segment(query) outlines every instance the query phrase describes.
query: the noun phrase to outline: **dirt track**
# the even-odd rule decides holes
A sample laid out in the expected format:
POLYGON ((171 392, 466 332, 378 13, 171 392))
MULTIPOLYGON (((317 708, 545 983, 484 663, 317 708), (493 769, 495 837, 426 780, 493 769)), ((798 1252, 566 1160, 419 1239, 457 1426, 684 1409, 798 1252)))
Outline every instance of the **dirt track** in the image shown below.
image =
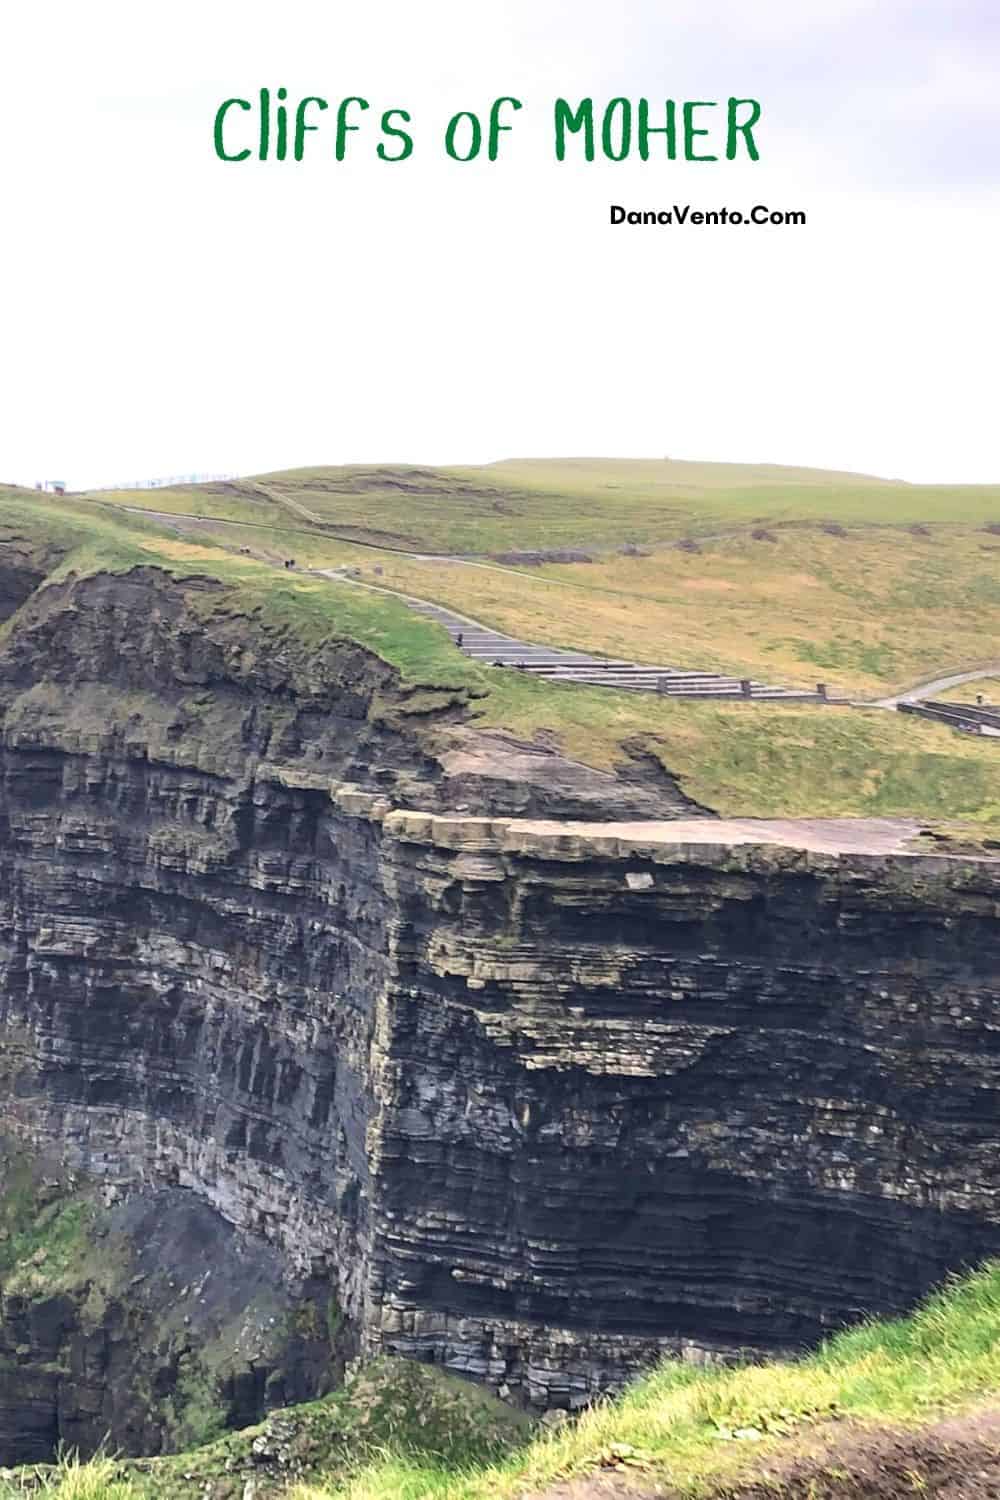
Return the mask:
MULTIPOLYGON (((752 1475, 704 1494, 714 1500, 927 1500, 1000 1500, 1000 1409, 984 1409, 921 1428, 865 1428, 852 1424, 837 1425, 816 1436, 806 1452, 769 1458, 752 1475)), ((571 1481, 524 1498, 528 1500, 666 1500, 681 1500, 667 1479, 599 1475, 571 1481)))

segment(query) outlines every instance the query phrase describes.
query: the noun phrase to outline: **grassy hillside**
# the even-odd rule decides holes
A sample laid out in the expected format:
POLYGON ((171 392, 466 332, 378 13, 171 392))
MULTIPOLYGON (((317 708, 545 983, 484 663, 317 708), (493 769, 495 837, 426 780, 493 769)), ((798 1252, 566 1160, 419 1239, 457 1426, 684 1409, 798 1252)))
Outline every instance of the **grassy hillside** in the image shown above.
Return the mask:
POLYGON ((795 528, 756 539, 750 534, 701 543, 699 552, 667 549, 643 556, 521 569, 408 558, 282 535, 285 548, 317 566, 360 566, 364 579, 445 604, 521 638, 659 664, 718 670, 782 683, 812 685, 820 679, 848 695, 879 696, 940 671, 1000 659, 1000 540, 968 527, 916 536, 907 529, 838 534, 795 528))
POLYGON ((624 542, 663 543, 718 530, 792 521, 837 522, 846 525, 980 525, 1000 521, 1000 486, 922 486, 819 470, 655 460, 516 460, 465 468, 389 465, 321 467, 280 471, 251 480, 98 496, 150 508, 189 511, 251 521, 265 518, 264 502, 303 508, 318 521, 358 538, 425 551, 480 554, 515 549, 578 547, 614 550, 624 542))
POLYGON ((947 701, 975 703, 981 695, 985 706, 1000 707, 1000 672, 997 676, 980 679, 945 690, 940 694, 941 698, 947 701))
POLYGON ((641 543, 663 542, 719 529, 790 520, 831 521, 846 524, 981 524, 1000 520, 1000 486, 914 486, 855 475, 768 466, 700 464, 666 460, 524 460, 468 468, 436 469, 396 466, 299 469, 261 476, 268 487, 308 505, 325 521, 408 538, 418 548, 450 552, 475 552, 567 546, 612 549, 629 540, 641 543))
MULTIPOLYGON (((624 759, 623 742, 643 743, 701 804, 731 815, 904 815, 990 825, 1000 820, 1000 779, 995 742, 957 735, 947 728, 887 712, 740 703, 702 703, 551 684, 472 663, 453 648, 444 632, 388 596, 272 565, 293 550, 300 563, 364 562, 364 578, 459 604, 510 625, 504 610, 516 610, 535 637, 580 644, 603 630, 608 649, 633 647, 647 630, 647 656, 660 656, 656 600, 641 589, 657 590, 675 623, 689 610, 689 651, 694 631, 713 628, 737 650, 741 636, 738 612, 699 615, 700 601, 735 591, 688 587, 705 576, 719 581, 748 570, 745 557, 727 544, 718 553, 665 553, 673 571, 657 574, 655 559, 619 559, 608 569, 638 568, 635 598, 545 582, 512 572, 388 558, 296 528, 271 532, 216 523, 180 534, 166 523, 81 499, 61 499, 8 491, 0 496, 0 538, 35 536, 63 550, 57 573, 155 563, 180 575, 206 571, 228 582, 248 613, 257 608, 317 641, 338 634, 361 642, 398 667, 412 681, 475 689, 477 722, 507 729, 528 740, 542 733, 571 756, 605 769, 624 759), (571 629, 538 603, 541 594, 574 599, 571 629), (251 543, 258 557, 239 551, 251 543)), ((988 653, 991 637, 973 632, 972 621, 992 609, 993 579, 982 573, 975 609, 954 595, 943 555, 918 536, 920 574, 906 547, 881 567, 898 603, 898 620, 887 625, 899 657, 913 665, 936 650, 988 653), (921 616, 920 600, 930 578, 948 599, 953 635, 921 616)), ((787 659, 763 647, 807 627, 793 599, 823 598, 814 626, 836 641, 835 601, 842 600, 839 633, 849 641, 848 613, 863 607, 866 587, 853 543, 828 535, 811 563, 817 584, 795 583, 808 540, 798 534, 781 544, 760 543, 769 569, 755 587, 776 589, 770 624, 757 639, 760 651, 777 665, 787 659)), ((962 533, 969 573, 979 566, 977 535, 962 533)), ((839 677, 825 665, 813 661, 811 676, 839 677)))
POLYGON ((173 513, 182 531, 274 559, 290 555, 311 566, 359 566, 368 580, 446 604, 523 638, 635 659, 806 686, 823 679, 845 694, 877 697, 933 674, 1000 659, 1000 486, 922 486, 817 470, 643 460, 524 460, 460 469, 383 466, 300 469, 235 482, 96 496, 94 510, 122 506, 173 513), (517 555, 561 550, 587 553, 592 561, 518 566, 517 555))
POLYGON ((359 567, 364 582, 443 603, 521 638, 649 662, 720 671, 809 687, 818 679, 847 694, 877 697, 941 671, 1000 660, 1000 539, 974 528, 956 527, 943 533, 905 528, 832 534, 820 528, 795 528, 755 537, 751 532, 701 543, 698 552, 668 548, 643 556, 615 556, 592 563, 551 564, 528 568, 421 558, 360 546, 287 524, 273 529, 209 521, 186 524, 183 538, 277 562, 291 555, 304 567, 359 567))
MULTIPOLYGON (((932 1493, 926 1456, 958 1466, 962 1413, 977 1413, 968 1421, 972 1431, 1000 1396, 1000 1266, 994 1263, 936 1293, 907 1319, 863 1325, 835 1337, 810 1357, 721 1370, 668 1360, 616 1400, 600 1404, 559 1428, 533 1433, 486 1394, 420 1366, 376 1365, 345 1391, 179 1457, 133 1463, 107 1461, 52 1473, 47 1492, 63 1500, 137 1500, 145 1496, 244 1496, 247 1473, 256 1497, 286 1493, 290 1500, 510 1500, 546 1494, 557 1481, 616 1475, 652 1493, 696 1497, 773 1494, 776 1500, 932 1493), (852 1471, 881 1449, 880 1431, 889 1424, 898 1486, 876 1491, 856 1482, 852 1471), (952 1417, 950 1448, 930 1438, 941 1416, 952 1417)), ((977 1461, 985 1495, 1000 1473, 996 1440, 977 1461)), ((23 1493, 16 1480, 0 1481, 0 1497, 23 1493)))

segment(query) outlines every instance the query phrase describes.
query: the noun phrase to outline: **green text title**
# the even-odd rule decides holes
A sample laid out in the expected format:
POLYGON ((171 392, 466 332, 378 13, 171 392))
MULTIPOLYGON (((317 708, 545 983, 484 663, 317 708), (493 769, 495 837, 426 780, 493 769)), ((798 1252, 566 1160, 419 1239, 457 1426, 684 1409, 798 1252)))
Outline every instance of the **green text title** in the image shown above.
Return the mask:
MULTIPOLYGON (((557 98, 552 108, 552 142, 555 160, 656 160, 698 162, 760 160, 754 132, 761 118, 761 105, 756 99, 731 97, 725 101, 687 101, 614 98, 602 108, 589 97, 575 102, 557 98)), ((287 89, 261 87, 252 98, 232 97, 219 104, 214 121, 214 145, 218 158, 226 162, 298 161, 324 154, 341 162, 351 153, 366 151, 382 162, 400 163, 415 155, 417 134, 410 111, 398 106, 381 110, 359 95, 332 102, 316 94, 290 100, 287 89)), ((484 111, 460 110, 447 121, 440 144, 449 159, 463 164, 480 159, 496 162, 501 155, 503 138, 514 129, 515 115, 525 106, 515 96, 499 96, 484 111)))

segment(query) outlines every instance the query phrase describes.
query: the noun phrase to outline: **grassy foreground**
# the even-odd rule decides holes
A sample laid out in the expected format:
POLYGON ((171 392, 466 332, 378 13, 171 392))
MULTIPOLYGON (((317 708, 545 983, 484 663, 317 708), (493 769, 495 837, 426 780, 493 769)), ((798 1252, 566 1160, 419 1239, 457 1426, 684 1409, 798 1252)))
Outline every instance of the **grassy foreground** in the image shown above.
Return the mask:
MULTIPOLYGON (((311 1473, 285 1490, 291 1500, 511 1500, 543 1492, 559 1479, 613 1470, 678 1497, 718 1496, 734 1483, 804 1449, 832 1423, 917 1425, 1000 1398, 1000 1265, 993 1263, 935 1293, 911 1316, 891 1322, 872 1322, 836 1336, 814 1354, 799 1360, 722 1370, 668 1361, 617 1399, 606 1401, 552 1431, 500 1430, 490 1414, 496 1405, 480 1393, 422 1373, 409 1388, 395 1387, 395 1406, 381 1398, 379 1424, 354 1428, 354 1443, 328 1446, 311 1473)), ((70 1461, 44 1478, 45 1492, 61 1500, 137 1500, 146 1495, 206 1493, 205 1449, 172 1459, 118 1463, 102 1460, 82 1466, 70 1461)), ((340 1394, 306 1409, 312 1422, 337 1430, 340 1394)), ((231 1453, 250 1447, 262 1428, 227 1438, 231 1453)), ((0 1489, 3 1499, 24 1492, 9 1478, 0 1489)), ((263 1469, 257 1494, 277 1494, 263 1469)))
POLYGON ((933 1296, 913 1316, 889 1323, 874 1322, 837 1336, 809 1359, 723 1371, 703 1371, 672 1360, 629 1389, 621 1399, 596 1406, 577 1421, 533 1441, 526 1450, 503 1463, 464 1473, 400 1457, 374 1464, 345 1483, 295 1490, 295 1500, 320 1500, 320 1496, 343 1496, 355 1500, 511 1500, 565 1477, 615 1467, 668 1485, 677 1495, 707 1495, 743 1470, 798 1442, 817 1424, 849 1418, 872 1423, 918 1423, 1000 1393, 1000 1266, 993 1264, 933 1296))

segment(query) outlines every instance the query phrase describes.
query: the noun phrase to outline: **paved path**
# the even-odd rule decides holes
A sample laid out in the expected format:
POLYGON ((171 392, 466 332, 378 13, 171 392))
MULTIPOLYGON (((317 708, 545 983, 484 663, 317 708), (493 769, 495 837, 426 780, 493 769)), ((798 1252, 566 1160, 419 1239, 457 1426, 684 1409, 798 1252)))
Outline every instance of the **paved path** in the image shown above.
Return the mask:
POLYGON ((877 700, 867 706, 894 708, 901 702, 914 702, 929 698, 935 698, 940 693, 969 682, 994 677, 1000 674, 1000 661, 994 665, 940 677, 913 687, 898 694, 877 700))
MULTIPOLYGON (((664 692, 675 696, 821 702, 820 695, 799 689, 777 687, 752 679, 747 694, 740 679, 720 673, 690 671, 668 666, 652 666, 525 642, 491 629, 476 620, 395 589, 361 582, 340 569, 316 569, 307 571, 395 597, 444 626, 465 654, 474 658, 529 671, 550 680, 631 690, 664 692)), ((939 677, 896 694, 873 700, 852 700, 848 706, 895 709, 900 702, 916 702, 965 683, 1000 674, 1000 662, 993 665, 939 677)), ((277 528, 265 523, 201 516, 193 513, 158 511, 96 499, 92 502, 172 523, 186 522, 205 527, 229 525, 272 531, 293 531, 297 528, 277 528)), ((350 538, 350 544, 382 552, 394 552, 417 561, 439 561, 525 576, 521 571, 503 565, 447 554, 417 553, 350 538)), ((259 492, 337 540, 328 522, 289 497, 256 481, 252 484, 259 492)), ((531 579, 574 587, 588 587, 563 580, 531 579)), ((312 529, 302 534, 316 535, 312 529)))
POLYGON ((493 629, 470 617, 385 586, 363 582, 346 569, 313 569, 313 573, 400 599, 415 612, 443 626, 464 655, 489 664, 521 670, 546 680, 580 685, 609 687, 633 691, 650 691, 685 697, 820 701, 817 694, 773 686, 749 678, 745 690, 741 679, 717 673, 692 671, 665 665, 648 665, 621 659, 603 657, 520 640, 493 629))

